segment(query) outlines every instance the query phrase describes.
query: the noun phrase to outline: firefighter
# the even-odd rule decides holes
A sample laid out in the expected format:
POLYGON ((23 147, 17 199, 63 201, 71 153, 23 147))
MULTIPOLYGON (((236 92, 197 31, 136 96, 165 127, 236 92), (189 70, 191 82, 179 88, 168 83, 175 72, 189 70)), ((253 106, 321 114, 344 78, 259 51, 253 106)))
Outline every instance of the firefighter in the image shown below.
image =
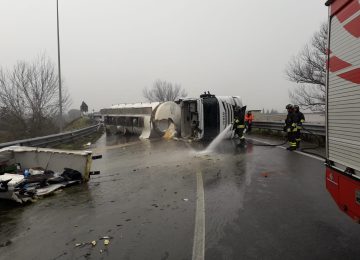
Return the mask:
POLYGON ((250 133, 251 131, 252 126, 252 122, 254 119, 254 114, 253 116, 251 111, 248 111, 246 115, 245 116, 245 123, 247 131, 246 132, 250 133))
POLYGON ((301 137, 302 124, 305 122, 305 118, 303 113, 299 110, 299 106, 298 105, 294 105, 294 111, 297 127, 296 135, 295 137, 296 143, 296 147, 298 148, 300 147, 301 137))
POLYGON ((285 122, 284 130, 287 134, 287 136, 289 145, 290 146, 286 149, 291 151, 296 150, 296 135, 297 129, 296 120, 295 116, 294 109, 293 105, 289 104, 286 107, 286 108, 288 112, 285 122))
POLYGON ((234 118, 233 127, 232 127, 235 133, 239 138, 240 139, 240 143, 243 144, 245 142, 245 138, 243 133, 245 128, 244 121, 244 114, 239 107, 236 107, 234 110, 234 118))

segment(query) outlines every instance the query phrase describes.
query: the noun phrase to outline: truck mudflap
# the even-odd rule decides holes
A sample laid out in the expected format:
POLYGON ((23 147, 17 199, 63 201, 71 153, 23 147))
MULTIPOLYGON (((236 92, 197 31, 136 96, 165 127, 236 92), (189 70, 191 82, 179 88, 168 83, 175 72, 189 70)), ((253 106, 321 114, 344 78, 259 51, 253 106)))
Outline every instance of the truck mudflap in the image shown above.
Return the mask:
POLYGON ((326 168, 326 187, 329 192, 341 210, 343 211, 355 221, 355 222, 360 223, 360 180, 350 175, 337 170, 328 166, 326 168))

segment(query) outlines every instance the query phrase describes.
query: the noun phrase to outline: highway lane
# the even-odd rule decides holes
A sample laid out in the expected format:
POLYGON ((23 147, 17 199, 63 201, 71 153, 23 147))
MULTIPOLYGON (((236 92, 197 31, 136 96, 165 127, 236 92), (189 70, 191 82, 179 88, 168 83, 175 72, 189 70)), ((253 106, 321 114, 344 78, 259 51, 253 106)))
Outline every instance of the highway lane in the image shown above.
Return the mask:
POLYGON ((262 147, 250 143, 244 148, 237 147, 233 141, 224 141, 216 152, 207 154, 197 152, 203 148, 201 144, 193 144, 180 141, 144 140, 107 138, 103 136, 97 144, 95 150, 103 155, 103 159, 94 162, 94 169, 101 169, 101 175, 92 177, 88 184, 69 188, 60 193, 24 207, 15 207, 8 203, 0 203, 0 259, 193 259, 194 253, 201 259, 277 259, 281 258, 296 259, 324 259, 355 258, 360 256, 360 227, 339 211, 324 187, 324 167, 321 161, 278 148, 262 147), (88 242, 97 240, 96 246, 87 245, 76 247, 77 243, 88 242), (109 246, 103 246, 102 236, 111 236, 109 246))
POLYGON ((206 259, 357 259, 360 255, 360 247, 357 246, 360 239, 360 227, 338 210, 336 206, 325 189, 324 174, 325 169, 322 161, 277 148, 249 146, 241 155, 228 155, 228 167, 221 165, 211 167, 204 176, 207 218, 206 223, 206 259), (217 168, 227 168, 218 177, 217 168))

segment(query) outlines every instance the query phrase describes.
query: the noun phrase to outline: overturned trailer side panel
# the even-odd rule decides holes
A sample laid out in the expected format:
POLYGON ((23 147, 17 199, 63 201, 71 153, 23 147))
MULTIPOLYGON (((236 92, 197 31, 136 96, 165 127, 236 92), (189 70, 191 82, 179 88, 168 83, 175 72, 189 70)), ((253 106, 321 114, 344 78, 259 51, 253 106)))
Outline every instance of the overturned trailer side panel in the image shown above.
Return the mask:
POLYGON ((31 200, 35 196, 42 196, 50 194, 56 190, 83 181, 88 181, 89 179, 92 160, 92 151, 71 151, 54 149, 30 147, 12 146, 0 149, 0 161, 8 165, 20 165, 23 172, 26 169, 32 169, 34 170, 38 168, 52 171, 60 176, 64 173, 65 167, 76 171, 81 174, 81 180, 78 175, 72 179, 63 179, 56 183, 46 183, 55 175, 40 173, 25 178, 23 174, 13 173, 11 172, 0 175, 0 199, 6 199, 15 201, 21 203, 31 200), (34 186, 29 184, 37 184, 34 186), (44 186, 44 179, 46 182, 44 186))
POLYGON ((105 128, 106 126, 107 133, 120 134, 131 134, 138 135, 142 138, 149 138, 151 135, 151 115, 153 111, 159 104, 157 101, 152 103, 146 103, 124 104, 115 105, 109 108, 105 108, 100 110, 100 112, 104 118, 105 128))
POLYGON ((179 105, 171 101, 161 103, 157 102, 151 103, 123 104, 113 106, 110 108, 102 109, 101 113, 104 117, 106 128, 108 132, 113 133, 127 134, 128 133, 140 136, 140 138, 148 138, 158 136, 162 136, 170 125, 171 121, 176 125, 180 125, 180 109, 179 105))
POLYGON ((89 177, 92 160, 92 151, 71 151, 52 149, 43 148, 27 147, 22 147, 16 146, 14 147, 8 147, 0 150, 0 154, 5 153, 12 152, 12 159, 15 163, 19 163, 23 169, 27 169, 35 167, 39 167, 61 173, 64 171, 64 168, 69 168, 77 171, 81 173, 84 181, 88 181, 89 177))

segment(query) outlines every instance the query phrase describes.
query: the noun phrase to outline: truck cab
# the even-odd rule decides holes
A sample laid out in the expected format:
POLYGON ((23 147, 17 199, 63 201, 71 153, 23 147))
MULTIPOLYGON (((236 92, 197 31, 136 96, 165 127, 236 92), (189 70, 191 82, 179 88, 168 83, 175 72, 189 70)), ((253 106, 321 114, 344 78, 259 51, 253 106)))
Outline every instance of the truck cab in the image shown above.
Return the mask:
POLYGON ((230 124, 232 124, 234 117, 234 111, 235 107, 243 107, 240 97, 236 96, 218 96, 208 93, 204 93, 198 98, 189 98, 180 100, 181 114, 181 138, 191 138, 197 140, 210 140, 214 138, 230 124))

